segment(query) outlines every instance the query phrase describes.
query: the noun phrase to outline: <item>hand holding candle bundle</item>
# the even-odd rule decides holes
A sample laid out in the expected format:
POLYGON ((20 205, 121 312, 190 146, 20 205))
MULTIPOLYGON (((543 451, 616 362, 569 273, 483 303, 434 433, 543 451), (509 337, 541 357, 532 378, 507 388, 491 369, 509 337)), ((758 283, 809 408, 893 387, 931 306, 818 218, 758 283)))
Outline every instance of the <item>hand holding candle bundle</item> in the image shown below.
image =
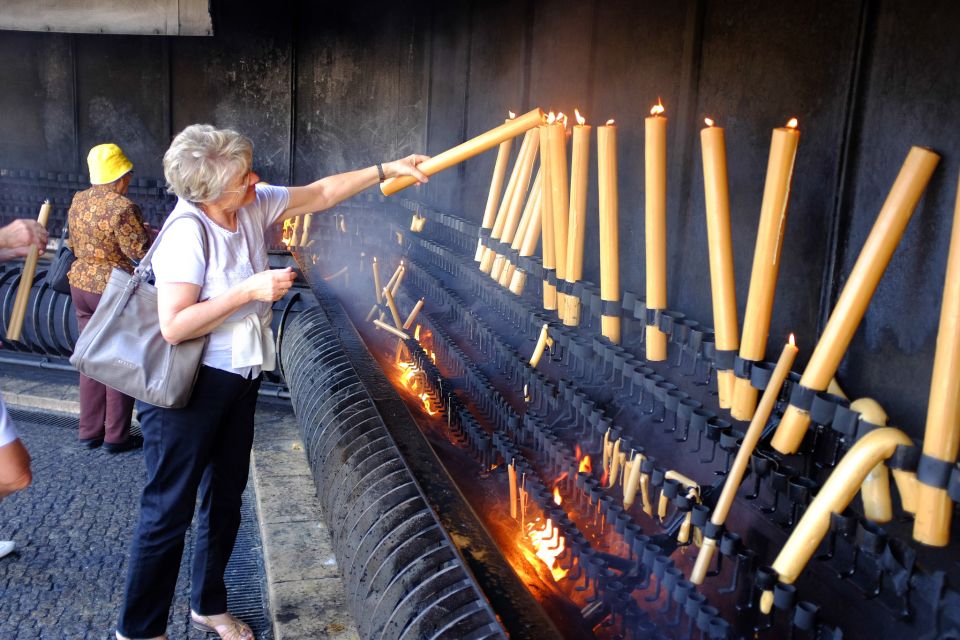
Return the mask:
MULTIPOLYGON (((800 380, 800 389, 794 388, 794 395, 824 390, 835 374, 898 243, 939 160, 939 156, 931 151, 918 147, 912 147, 903 165, 834 307, 827 324, 800 380)), ((782 453, 796 453, 811 420, 807 409, 796 406, 791 397, 791 404, 786 411, 771 443, 774 448, 782 453)))
MULTIPOLYGON (((24 320, 36 270, 39 253, 37 246, 30 246, 21 274, 19 286, 15 297, 6 335, 7 340, 16 341, 20 340, 24 320)), ((42 227, 46 227, 51 207, 50 201, 44 201, 40 209, 37 220, 38 224, 42 227)))

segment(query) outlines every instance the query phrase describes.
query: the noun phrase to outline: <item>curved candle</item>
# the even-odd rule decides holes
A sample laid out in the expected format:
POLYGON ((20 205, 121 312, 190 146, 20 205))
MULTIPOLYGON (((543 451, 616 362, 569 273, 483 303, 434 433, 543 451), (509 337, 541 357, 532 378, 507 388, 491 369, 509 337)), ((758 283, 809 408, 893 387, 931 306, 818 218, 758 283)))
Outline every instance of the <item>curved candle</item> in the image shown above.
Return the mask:
MULTIPOLYGON (((739 332, 730 223, 728 183, 724 129, 711 125, 701 130, 705 203, 716 350, 735 351, 739 348, 739 332)), ((732 370, 719 370, 717 376, 719 406, 727 410, 731 407, 735 377, 732 370)))
MULTIPOLYGON (((535 127, 541 123, 543 115, 541 108, 536 108, 521 116, 486 132, 426 160, 418 165, 418 169, 429 177, 439 172, 474 156, 535 127)), ((391 178, 381 183, 380 187, 383 194, 389 196, 413 184, 417 183, 417 179, 411 176, 402 176, 391 178)))
MULTIPOLYGON (((848 451, 834 470, 807 509, 772 565, 781 583, 793 584, 819 546, 824 536, 829 531, 831 513, 841 513, 850 503, 858 491, 863 481, 876 465, 889 458, 899 445, 912 446, 912 442, 904 433, 897 429, 886 427, 869 432, 848 451)), ((770 613, 773 603, 773 591, 764 591, 761 597, 760 608, 763 613, 770 613)))
MULTIPOLYGON (((536 137, 532 144, 532 152, 528 155, 527 164, 522 170, 521 177, 510 206, 510 210, 500 238, 501 242, 512 244, 514 240, 522 218, 529 217, 535 199, 532 194, 528 196, 528 189, 533 166, 535 160, 539 137, 538 133, 534 130, 536 137)), ((503 270, 509 261, 506 256, 498 252, 494 265, 490 273, 492 279, 499 280, 503 270)), ((542 179, 539 170, 533 185, 534 191, 538 188, 542 179)))
MULTIPOLYGON (((931 151, 913 146, 907 157, 847 280, 800 381, 802 386, 819 391, 825 389, 834 375, 862 318, 883 273, 939 160, 939 156, 931 151)), ((810 421, 809 413, 789 405, 770 445, 782 453, 792 453, 796 451, 805 434, 810 421)))
POLYGON ((530 360, 530 365, 532 368, 536 368, 549 342, 551 343, 548 332, 548 324, 545 323, 542 327, 533 353, 530 360))
MULTIPOLYGON (((530 229, 535 228, 532 244, 534 248, 540 233, 540 213, 542 194, 542 172, 538 172, 534 185, 531 189, 527 204, 511 246, 512 250, 518 252, 518 256, 523 257, 531 255, 532 249, 527 253, 523 252, 524 247, 529 246, 531 242, 530 235, 530 229)), ((508 287, 516 274, 516 266, 508 260, 502 272, 499 282, 501 286, 508 287)))
MULTIPOLYGON (((541 230, 543 213, 542 198, 543 191, 542 187, 536 191, 535 196, 534 208, 529 222, 527 228, 524 240, 519 249, 519 255, 522 257, 529 257, 534 253, 541 234, 541 230)), ((509 288, 511 292, 517 295, 522 294, 526 279, 526 275, 521 269, 516 269, 513 274, 510 281, 509 288)))
MULTIPOLYGON (((958 188, 950 246, 947 264, 937 343, 933 367, 923 447, 923 454, 952 464, 956 461, 960 442, 960 182, 958 188)), ((919 482, 913 538, 926 545, 943 546, 948 544, 953 504, 945 490, 919 482)))
MULTIPOLYGON (((619 302, 621 297, 619 271, 618 189, 617 150, 616 126, 612 122, 597 128, 599 221, 600 257, 600 277, 601 299, 608 302, 619 302)), ((601 333, 617 345, 621 342, 621 319, 619 314, 601 316, 601 333)))

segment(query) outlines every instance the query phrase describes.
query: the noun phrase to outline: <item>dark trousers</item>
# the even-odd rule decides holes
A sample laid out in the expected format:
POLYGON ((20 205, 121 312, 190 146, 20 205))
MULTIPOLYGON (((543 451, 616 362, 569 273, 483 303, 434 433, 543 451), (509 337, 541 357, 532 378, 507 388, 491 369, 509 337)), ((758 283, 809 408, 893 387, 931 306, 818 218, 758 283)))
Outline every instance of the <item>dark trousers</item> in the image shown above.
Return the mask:
POLYGON ((120 633, 131 638, 147 638, 164 634, 183 552, 185 533, 193 517, 199 487, 199 505, 192 567, 191 608, 201 615, 217 615, 227 611, 224 572, 235 542, 240 520, 241 495, 246 485, 253 438, 254 415, 260 379, 247 380, 238 375, 202 366, 190 403, 183 409, 163 409, 141 403, 138 407, 144 439, 144 457, 148 479, 141 498, 140 514, 130 553, 125 598, 118 626, 120 633))
MULTIPOLYGON (((80 402, 79 439, 103 438, 107 443, 121 443, 128 440, 134 403, 133 398, 80 373, 80 402)), ((79 331, 83 331, 99 303, 101 296, 71 286, 71 295, 76 313, 79 331)))

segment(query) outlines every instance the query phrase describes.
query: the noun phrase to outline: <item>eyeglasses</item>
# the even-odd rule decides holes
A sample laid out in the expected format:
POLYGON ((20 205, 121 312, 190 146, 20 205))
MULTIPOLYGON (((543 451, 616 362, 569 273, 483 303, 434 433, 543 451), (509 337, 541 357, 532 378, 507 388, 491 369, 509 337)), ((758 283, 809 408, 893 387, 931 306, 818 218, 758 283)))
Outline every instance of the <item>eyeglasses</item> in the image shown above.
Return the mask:
POLYGON ((251 173, 248 171, 244 178, 242 187, 238 189, 223 190, 222 194, 236 193, 243 194, 248 190, 251 173))

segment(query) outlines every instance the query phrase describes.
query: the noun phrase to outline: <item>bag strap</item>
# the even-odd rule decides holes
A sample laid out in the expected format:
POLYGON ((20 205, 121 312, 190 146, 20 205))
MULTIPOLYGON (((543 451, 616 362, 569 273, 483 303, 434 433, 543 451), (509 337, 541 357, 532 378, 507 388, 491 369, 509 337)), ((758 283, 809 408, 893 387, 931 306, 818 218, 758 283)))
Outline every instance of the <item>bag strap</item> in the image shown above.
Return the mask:
POLYGON ((134 270, 133 279, 139 282, 145 282, 151 269, 151 263, 153 255, 161 240, 164 234, 175 222, 181 218, 192 218, 196 220, 200 228, 204 253, 204 262, 205 270, 209 260, 209 246, 206 226, 197 214, 188 211, 179 215, 173 220, 163 226, 154 241, 150 248, 141 260, 139 264, 134 270))

